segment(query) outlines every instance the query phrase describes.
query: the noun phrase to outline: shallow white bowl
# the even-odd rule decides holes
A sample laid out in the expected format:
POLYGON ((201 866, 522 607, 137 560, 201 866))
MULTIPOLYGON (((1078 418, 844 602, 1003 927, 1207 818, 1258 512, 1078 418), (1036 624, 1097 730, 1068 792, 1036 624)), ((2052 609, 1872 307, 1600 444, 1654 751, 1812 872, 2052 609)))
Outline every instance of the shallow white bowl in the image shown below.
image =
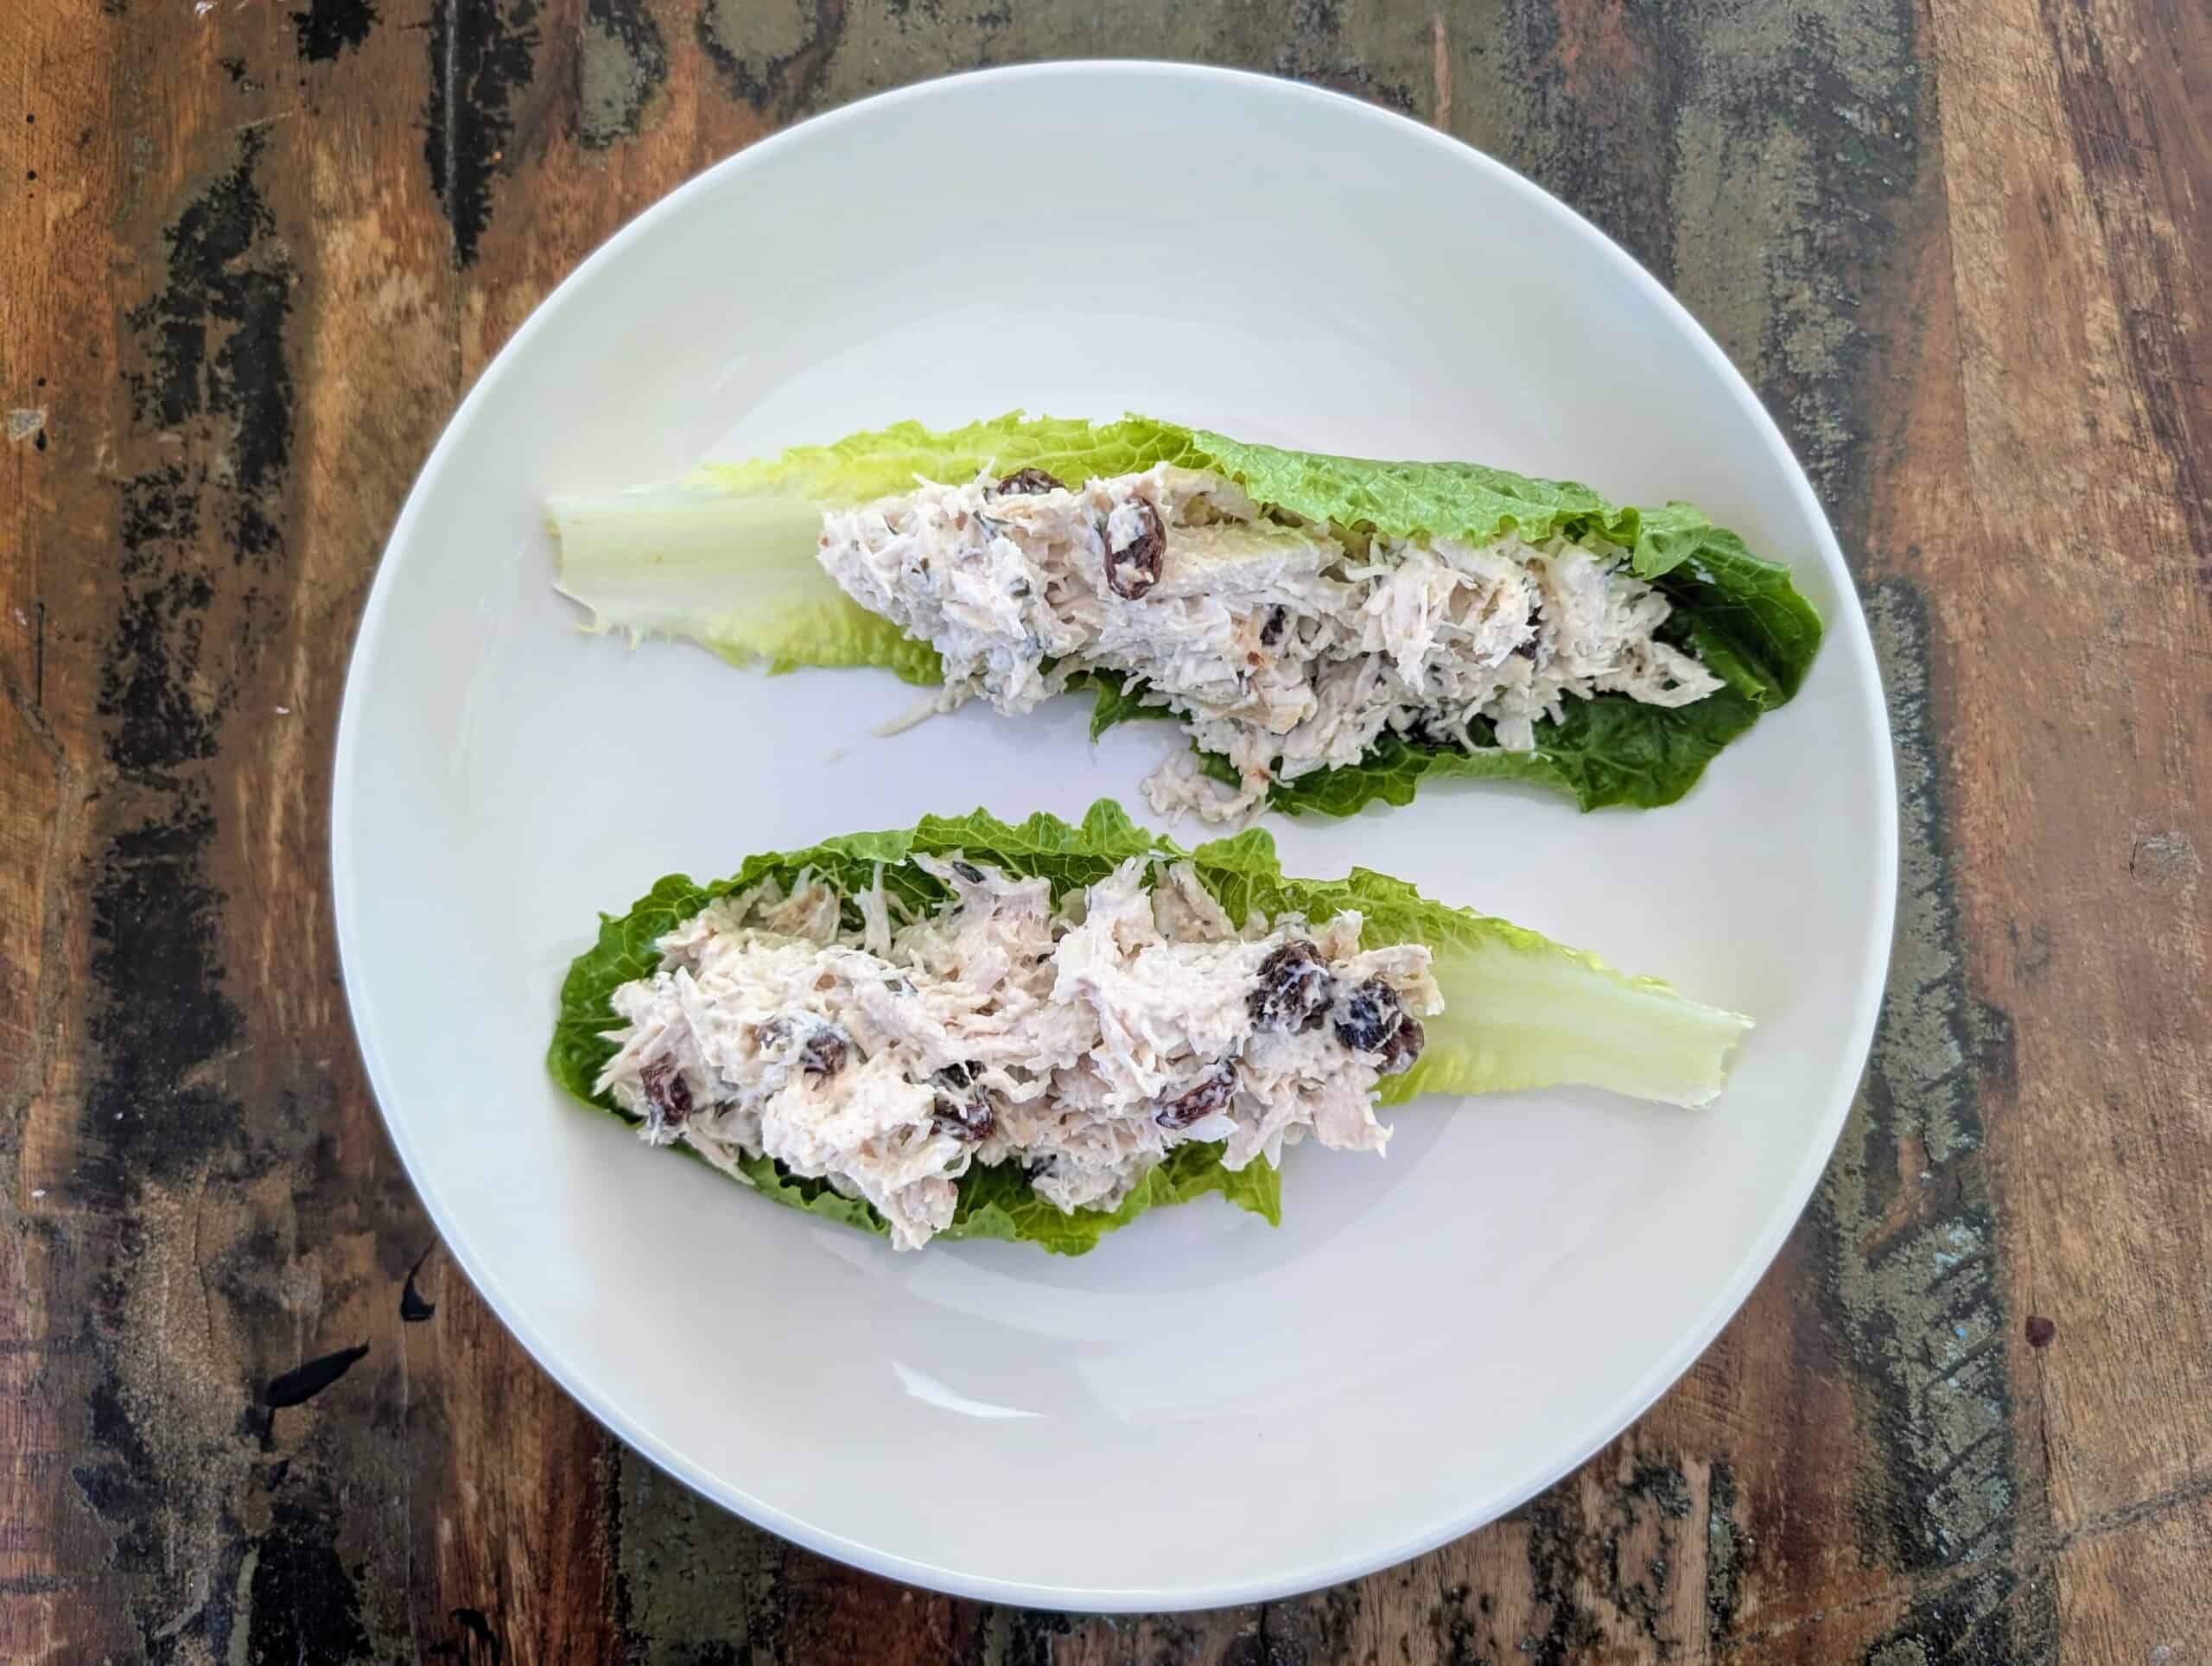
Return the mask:
POLYGON ((1774 425, 1708 337, 1631 259, 1562 206, 1500 165, 1412 123, 1333 95, 1218 70, 1094 64, 1001 71, 906 89, 810 122, 714 168, 638 219, 583 264, 519 330, 453 419, 400 518, 365 611, 339 732, 333 854, 337 922, 354 1024, 394 1141, 451 1251, 538 1361, 624 1440, 705 1494, 798 1542, 895 1577, 993 1599, 1103 1610, 1222 1605, 1323 1585, 1409 1556, 1489 1520, 1579 1464, 1654 1401, 1737 1308, 1798 1215, 1833 1145, 1869 1044, 1889 941, 1895 877, 1894 781, 1871 645, 1831 531, 1774 425), (1385 1160, 1300 1148, 1287 1163, 1281 1230, 1209 1200, 1147 1218, 1077 1262, 988 1243, 911 1255, 768 1205, 562 1099, 540 1067, 561 973, 594 926, 671 870, 719 876, 750 852, 985 804, 1008 817, 1135 793, 1168 734, 1136 724, 1090 748, 1076 702, 1014 721, 976 708, 893 740, 869 734, 911 694, 877 672, 738 673, 694 647, 588 638, 554 592, 539 505, 549 491, 612 487, 908 416, 946 424, 1013 408, 1104 417, 1129 408, 1257 439, 1369 455, 1465 458, 1582 479, 1630 500, 1688 497, 1795 569, 1831 630, 1804 693, 1732 748, 1677 807, 1589 816, 1535 792, 1477 784, 1432 787, 1414 808, 1277 826, 1291 871, 1335 874, 1358 862, 1581 945, 1761 1021, 1719 1106, 1682 1113, 1569 1091, 1408 1106, 1385 1160))

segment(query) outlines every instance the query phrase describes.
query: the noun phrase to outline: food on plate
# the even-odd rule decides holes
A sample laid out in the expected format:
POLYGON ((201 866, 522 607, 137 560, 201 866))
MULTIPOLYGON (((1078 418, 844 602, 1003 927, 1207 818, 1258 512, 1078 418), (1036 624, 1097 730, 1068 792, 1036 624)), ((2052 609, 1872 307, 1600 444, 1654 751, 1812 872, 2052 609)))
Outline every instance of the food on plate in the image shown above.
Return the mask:
POLYGON ((568 973, 549 1065, 567 1090, 783 1202, 887 1236, 900 1250, 942 1237, 993 1237, 1077 1254, 1146 1209, 1212 1192, 1277 1221, 1281 1154, 1299 1142, 1380 1153, 1390 1135, 1376 1110, 1414 1097, 1579 1083, 1686 1106, 1709 1103, 1749 1022, 1509 924, 1424 899, 1411 885, 1359 868, 1334 881, 1286 878, 1263 830, 1182 849, 1101 800, 1078 825, 1041 815, 1012 826, 982 812, 749 858, 733 878, 710 885, 671 877, 601 932, 568 973))
POLYGON ((1154 811, 1238 823, 1263 808, 1345 814, 1376 798, 1402 804, 1434 774, 1529 779, 1573 792, 1584 807, 1672 803, 1727 742, 1796 693, 1818 647, 1821 623, 1789 575, 1688 505, 1622 508, 1585 487, 1459 463, 1376 462, 1279 449, 1139 417, 1103 424, 1015 416, 937 434, 910 423, 747 464, 708 466, 674 485, 550 500, 563 591, 591 610, 594 628, 693 637, 736 662, 883 668, 939 690, 938 709, 977 698, 1015 714, 1071 688, 1096 692, 1093 732, 1135 715, 1176 719, 1192 743, 1145 783, 1154 811))

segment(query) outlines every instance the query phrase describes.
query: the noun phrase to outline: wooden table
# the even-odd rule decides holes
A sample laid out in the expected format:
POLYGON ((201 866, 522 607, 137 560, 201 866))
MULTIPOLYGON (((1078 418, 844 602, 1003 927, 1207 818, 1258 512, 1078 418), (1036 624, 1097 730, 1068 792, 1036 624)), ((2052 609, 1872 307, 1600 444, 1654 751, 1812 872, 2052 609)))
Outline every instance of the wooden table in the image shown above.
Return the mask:
POLYGON ((970 7, 900 0, 12 0, 1 9, 0 556, 0 1656, 25 1659, 1109 1663, 1642 1659, 2177 1662, 2212 1658, 2212 1169, 2203 742, 2212 726, 2212 322, 2199 268, 2212 251, 2212 16, 2198 0, 1675 0, 1675 3, 1136 0, 970 7), (531 1365, 444 1257, 388 1146, 349 1040, 323 886, 331 741, 346 647, 388 525, 441 425, 500 342, 587 249, 690 172, 798 117, 928 73, 1116 51, 1245 64, 1339 87, 1463 135, 1591 213, 1675 289, 1752 377, 1797 445, 1851 551, 1885 668, 1904 788, 1904 887, 1894 980, 1866 1093, 1815 1205, 1745 1311, 1658 1409, 1578 1475, 1489 1530, 1360 1584, 1258 1609, 1120 1623, 995 1609, 897 1588, 797 1551, 699 1502, 620 1448, 531 1365))

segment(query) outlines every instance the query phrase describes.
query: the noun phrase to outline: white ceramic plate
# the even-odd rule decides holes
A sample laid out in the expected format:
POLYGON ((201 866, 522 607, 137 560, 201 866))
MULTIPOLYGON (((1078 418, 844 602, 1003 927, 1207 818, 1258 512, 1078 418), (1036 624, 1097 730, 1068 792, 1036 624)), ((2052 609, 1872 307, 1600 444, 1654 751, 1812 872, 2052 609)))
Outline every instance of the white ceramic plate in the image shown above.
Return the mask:
POLYGON ((1831 531, 1777 429, 1715 346, 1658 285, 1586 223, 1503 167, 1414 124, 1335 96, 1217 70, 1096 64, 992 72, 898 92, 804 124, 706 172, 613 238, 526 322, 461 407, 401 515, 365 614, 339 732, 333 852, 337 920, 353 1021, 395 1142, 454 1255, 537 1359, 625 1440, 704 1493, 791 1539, 898 1578, 997 1599, 1098 1609, 1213 1606, 1321 1586, 1415 1554, 1487 1521, 1571 1469, 1641 1412, 1704 1348, 1776 1253, 1830 1153, 1870 1041, 1893 914, 1895 789, 1871 645, 1831 531), (1568 802, 1510 786, 1446 784, 1403 811, 1276 826, 1291 872, 1332 875, 1358 862, 1581 945, 1761 1021, 1719 1106, 1689 1114, 1566 1091, 1407 1107, 1385 1160, 1300 1148, 1287 1163, 1281 1229, 1211 1201, 1150 1216, 1079 1261, 988 1243, 909 1254, 766 1204, 559 1097, 540 1066, 560 976, 595 924, 671 870, 718 876, 752 852, 974 807, 1075 815, 1101 794, 1128 803, 1169 737, 1138 724, 1090 747, 1077 702, 1015 721, 976 708, 893 740, 869 734, 910 692, 874 671, 746 675, 690 646, 588 639, 556 595, 538 506, 550 490, 612 487, 908 416, 947 424, 1014 407, 1105 417, 1130 408, 1265 441, 1368 455, 1466 458, 1582 479, 1630 500, 1688 497, 1795 569, 1831 626, 1811 680, 1670 810, 1578 816, 1568 802))

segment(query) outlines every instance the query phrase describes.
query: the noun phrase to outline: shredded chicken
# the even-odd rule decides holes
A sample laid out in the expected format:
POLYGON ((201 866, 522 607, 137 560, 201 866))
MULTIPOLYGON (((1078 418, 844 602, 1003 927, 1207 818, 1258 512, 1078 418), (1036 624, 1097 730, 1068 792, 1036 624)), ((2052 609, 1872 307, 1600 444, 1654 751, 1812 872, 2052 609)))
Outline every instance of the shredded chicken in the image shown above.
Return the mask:
POLYGON ((1239 784, 1227 786, 1174 760, 1146 785, 1155 811, 1242 821, 1263 803, 1270 783, 1356 762, 1389 731, 1428 745, 1529 751, 1539 717, 1560 722, 1565 700, 1611 692, 1668 708, 1698 701, 1723 685, 1697 658, 1656 637, 1670 610, 1665 596, 1628 570, 1625 550, 1601 541, 1525 543, 1511 534, 1479 547, 1446 539, 1389 540, 1266 512, 1224 477, 1165 466, 1067 487, 1032 469, 1005 482, 922 483, 912 493, 825 516, 820 561, 849 596, 937 647, 945 664, 944 706, 981 696, 1007 713, 1025 712, 1084 672, 1111 671, 1180 716, 1198 748, 1229 760, 1239 784), (1156 523, 1165 550, 1146 544, 1156 523))
POLYGON ((1224 1165, 1235 1171, 1311 1135, 1325 1146, 1381 1151, 1389 1135, 1373 1112, 1376 1081, 1410 1065, 1424 1041, 1419 1019, 1442 1008, 1425 946, 1360 947, 1361 916, 1346 911, 1316 929, 1294 914, 1235 925, 1187 866, 1132 862, 1056 903, 1047 882, 959 861, 914 858, 952 893, 943 907, 916 919, 882 883, 851 897, 807 874, 787 893, 772 882, 712 904, 659 941, 660 966, 614 992, 618 1051, 598 1080, 653 1142, 684 1141, 728 1171, 763 1154, 875 1207, 899 1249, 918 1248, 953 1222, 957 1180, 974 1163, 1020 1163, 1036 1192, 1062 1210, 1116 1208, 1176 1144, 1223 1141, 1224 1165))

